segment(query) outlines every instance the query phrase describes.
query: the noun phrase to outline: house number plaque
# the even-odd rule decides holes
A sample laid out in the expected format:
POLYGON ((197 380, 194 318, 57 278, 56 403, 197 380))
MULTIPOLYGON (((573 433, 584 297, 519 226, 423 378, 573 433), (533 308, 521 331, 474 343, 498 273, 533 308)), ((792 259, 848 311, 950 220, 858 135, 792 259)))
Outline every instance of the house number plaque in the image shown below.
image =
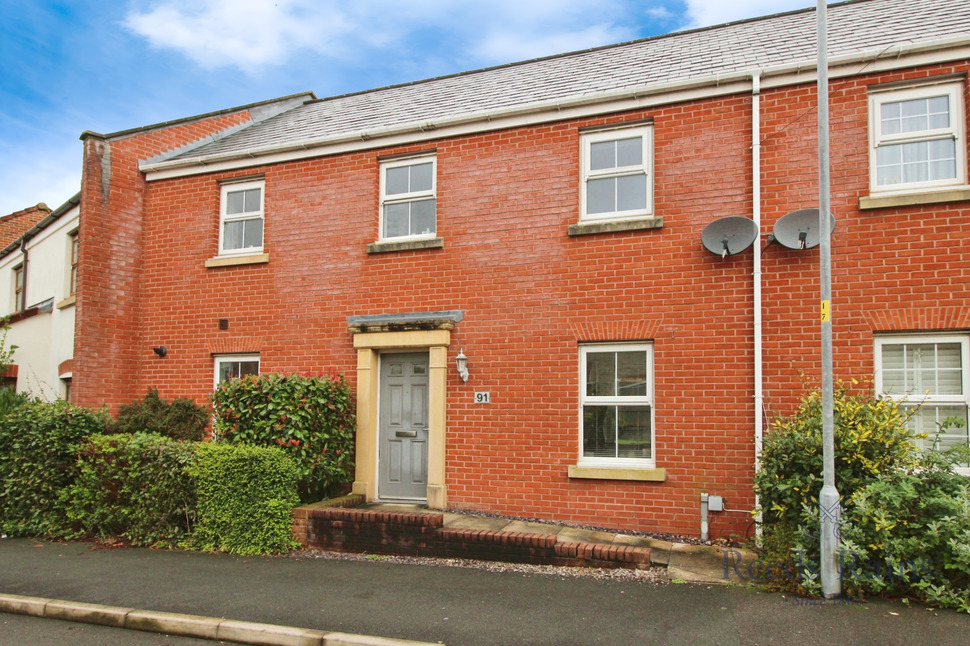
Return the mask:
POLYGON ((474 403, 479 404, 486 404, 490 403, 490 392, 474 392, 474 403))

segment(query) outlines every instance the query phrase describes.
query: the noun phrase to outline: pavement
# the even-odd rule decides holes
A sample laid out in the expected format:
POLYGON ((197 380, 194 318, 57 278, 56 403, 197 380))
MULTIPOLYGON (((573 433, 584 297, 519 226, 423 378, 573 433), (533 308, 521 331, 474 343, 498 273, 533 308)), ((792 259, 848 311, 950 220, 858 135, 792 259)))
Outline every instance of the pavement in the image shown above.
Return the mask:
MULTIPOLYGON (((721 548, 660 542, 650 545, 660 559, 666 556, 669 579, 683 584, 568 577, 393 563, 375 557, 356 561, 274 557, 241 557, 170 550, 100 549, 89 543, 52 543, 27 539, 0 539, 0 611, 176 635, 252 644, 355 646, 530 644, 791 644, 793 639, 821 643, 964 644, 970 631, 970 616, 895 602, 876 601, 865 605, 792 598, 740 585, 749 554, 729 554, 728 568, 721 548)), ((548 525, 503 519, 447 519, 453 523, 506 520, 505 531, 553 530, 548 525)), ((596 540, 620 542, 640 538, 603 532, 596 540)), ((572 528, 559 528, 561 540, 574 536, 572 528)), ((0 625, 0 643, 17 643, 5 639, 0 625)))

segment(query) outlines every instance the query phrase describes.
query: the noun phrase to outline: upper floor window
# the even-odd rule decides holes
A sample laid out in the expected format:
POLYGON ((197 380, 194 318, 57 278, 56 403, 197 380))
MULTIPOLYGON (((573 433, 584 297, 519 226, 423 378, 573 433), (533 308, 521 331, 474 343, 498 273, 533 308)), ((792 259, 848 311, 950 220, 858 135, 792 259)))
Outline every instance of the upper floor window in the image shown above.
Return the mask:
POLYGON ((380 169, 381 240, 432 237, 436 235, 436 158, 432 156, 422 156, 383 162, 380 169))
POLYGON ((264 198, 265 181, 261 180, 223 184, 221 190, 221 206, 220 255, 232 255, 261 253, 263 248, 264 198))
POLYGON ((13 312, 22 312, 25 308, 25 264, 20 264, 13 268, 14 297, 13 312))
POLYGON ((591 345, 581 347, 581 453, 579 464, 583 466, 632 467, 656 467, 653 447, 653 345, 591 345))
POLYGON ((870 158, 871 190, 888 192, 926 189, 966 184, 963 102, 963 83, 947 83, 895 90, 875 91, 870 94, 870 128, 871 150, 870 158))
POLYGON ((652 126, 642 126, 589 133, 581 135, 581 158, 582 172, 581 195, 581 220, 607 220, 649 216, 652 212, 652 184, 651 180, 652 126))
POLYGON ((77 276, 79 257, 79 241, 78 230, 69 234, 70 256, 69 287, 69 296, 75 296, 77 287, 77 276))
MULTIPOLYGON (((875 368, 875 387, 880 395, 897 400, 901 408, 908 416, 908 425, 915 434, 925 434, 927 438, 916 441, 922 449, 943 449, 956 445, 968 446, 967 420, 970 401, 970 337, 962 335, 938 335, 934 336, 888 337, 876 339, 875 368), (947 418, 956 418, 962 423, 962 427, 952 427, 941 432, 941 425, 947 418)), ((970 464, 963 464, 960 471, 970 474, 970 464)))

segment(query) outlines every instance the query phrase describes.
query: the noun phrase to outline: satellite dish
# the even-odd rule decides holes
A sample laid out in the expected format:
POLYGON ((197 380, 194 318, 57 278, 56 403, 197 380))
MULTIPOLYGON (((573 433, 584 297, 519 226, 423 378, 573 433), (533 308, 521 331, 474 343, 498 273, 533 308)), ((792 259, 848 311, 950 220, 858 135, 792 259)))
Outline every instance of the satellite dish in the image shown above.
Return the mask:
POLYGON ((752 245, 758 235, 758 228, 754 221, 748 218, 739 216, 730 216, 715 220, 707 225, 702 232, 702 242, 707 250, 724 258, 728 256, 742 252, 752 245))
MULTIPOLYGON (((814 248, 820 244, 819 215, 819 210, 814 208, 795 210, 780 218, 776 223, 773 231, 774 239, 784 247, 798 250, 814 248)), ((835 218, 830 213, 830 232, 835 231, 835 218)))

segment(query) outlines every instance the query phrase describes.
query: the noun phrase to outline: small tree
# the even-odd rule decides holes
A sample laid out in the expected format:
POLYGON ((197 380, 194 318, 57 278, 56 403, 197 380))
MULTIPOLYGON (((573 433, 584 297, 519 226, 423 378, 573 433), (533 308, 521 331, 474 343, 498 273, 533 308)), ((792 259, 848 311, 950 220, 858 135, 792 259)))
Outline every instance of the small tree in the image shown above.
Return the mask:
POLYGON ((18 346, 14 345, 7 347, 6 342, 9 329, 9 317, 2 317, 0 320, 0 374, 4 373, 12 364, 13 354, 18 346))

